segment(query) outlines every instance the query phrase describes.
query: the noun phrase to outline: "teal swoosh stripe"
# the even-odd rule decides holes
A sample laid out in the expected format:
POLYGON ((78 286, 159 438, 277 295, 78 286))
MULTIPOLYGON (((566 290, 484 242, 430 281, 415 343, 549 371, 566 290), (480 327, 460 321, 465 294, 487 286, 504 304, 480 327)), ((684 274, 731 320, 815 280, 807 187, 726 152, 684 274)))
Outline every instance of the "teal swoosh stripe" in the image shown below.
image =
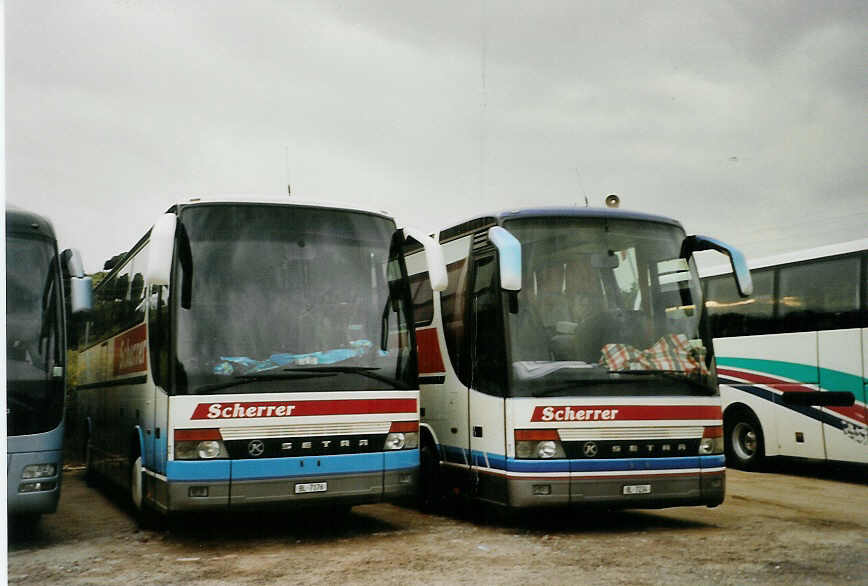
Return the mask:
POLYGON ((864 401, 864 395, 866 380, 859 376, 835 370, 815 367, 804 364, 770 360, 747 358, 725 357, 718 356, 716 360, 718 365, 745 369, 793 380, 806 384, 818 384, 818 373, 820 378, 822 388, 853 392, 858 400, 864 401))

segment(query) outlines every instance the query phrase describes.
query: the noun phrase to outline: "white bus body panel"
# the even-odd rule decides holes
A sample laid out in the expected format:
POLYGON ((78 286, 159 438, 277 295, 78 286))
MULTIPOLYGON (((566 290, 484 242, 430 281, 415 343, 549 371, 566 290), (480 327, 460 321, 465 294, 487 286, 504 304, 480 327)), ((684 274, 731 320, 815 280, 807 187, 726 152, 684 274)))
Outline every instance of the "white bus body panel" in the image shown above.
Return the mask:
POLYGON ((822 421, 808 415, 787 409, 779 404, 781 392, 798 387, 804 390, 818 391, 817 348, 817 332, 798 333, 775 334, 736 338, 716 338, 714 342, 721 382, 721 395, 724 411, 733 403, 743 403, 752 409, 759 420, 764 435, 766 455, 773 456, 778 455, 811 458, 824 458, 825 453, 822 421), (785 377, 769 371, 771 363, 783 363, 801 367, 792 371, 792 376, 785 377), (735 366, 731 363, 742 359, 756 361, 749 367, 735 366), (727 381, 737 380, 741 384, 733 385, 727 381), (786 417, 780 415, 786 409, 786 417))
POLYGON ((827 459, 834 460, 868 463, 868 438, 864 432, 866 421, 864 355, 865 329, 819 331, 819 351, 820 385, 824 391, 850 391, 855 395, 856 401, 852 407, 826 407, 822 409, 835 419, 843 419, 843 429, 827 422, 823 425, 827 459))

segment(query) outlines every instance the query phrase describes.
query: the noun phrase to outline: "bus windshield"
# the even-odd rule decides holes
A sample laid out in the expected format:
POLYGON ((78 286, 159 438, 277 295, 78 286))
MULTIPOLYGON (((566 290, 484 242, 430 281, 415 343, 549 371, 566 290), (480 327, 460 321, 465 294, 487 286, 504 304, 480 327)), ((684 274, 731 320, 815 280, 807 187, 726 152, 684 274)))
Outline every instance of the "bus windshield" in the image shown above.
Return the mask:
POLYGON ((174 291, 177 320, 177 343, 176 392, 193 394, 336 390, 344 391, 413 388, 416 374, 415 351, 410 343, 408 291, 399 246, 391 246, 396 225, 389 219, 365 213, 329 209, 271 205, 218 204, 187 207, 180 216, 189 246, 189 263, 184 257, 185 242, 180 242, 174 291), (182 302, 184 287, 190 286, 189 303, 182 302))
POLYGON ((511 393, 518 396, 571 395, 643 395, 716 394, 711 346, 706 327, 700 285, 693 263, 679 256, 685 234, 677 225, 623 219, 560 218, 510 220, 504 224, 522 243, 522 289, 518 296, 518 312, 508 315, 511 393))
POLYGON ((63 365, 62 335, 56 275, 55 248, 51 240, 21 237, 7 234, 6 253, 7 416, 8 435, 13 436, 40 433, 54 429, 60 424, 63 414, 63 376, 54 376, 53 367, 63 365))

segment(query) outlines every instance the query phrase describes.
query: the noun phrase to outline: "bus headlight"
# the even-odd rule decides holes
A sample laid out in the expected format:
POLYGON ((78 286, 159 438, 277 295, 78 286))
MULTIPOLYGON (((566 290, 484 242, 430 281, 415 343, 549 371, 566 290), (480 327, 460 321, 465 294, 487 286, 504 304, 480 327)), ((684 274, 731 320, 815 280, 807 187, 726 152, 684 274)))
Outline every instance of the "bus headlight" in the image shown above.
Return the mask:
POLYGON ((558 434, 557 430, 552 429, 550 430, 515 430, 516 448, 516 458, 523 459, 552 459, 565 458, 566 456, 558 434))
POLYGON ((22 470, 21 479, 27 479, 51 477, 55 476, 57 471, 57 467, 55 463, 44 463, 42 464, 36 464, 26 465, 22 470))
POLYGON ((407 422, 393 422, 387 435, 384 444, 384 450, 389 451, 418 448, 419 442, 419 436, 418 432, 419 426, 418 421, 411 421, 407 422))
POLYGON ((698 451, 699 455, 712 455, 724 453, 724 447, 723 430, 722 426, 714 426, 710 427, 706 427, 703 432, 703 436, 700 443, 698 451))
POLYGON ((559 441, 542 441, 537 444, 536 449, 537 457, 542 459, 561 458, 565 457, 564 452, 559 441))
POLYGON ((176 460, 192 460, 207 459, 228 458, 228 453, 218 429, 203 429, 199 430, 175 430, 174 439, 174 451, 176 460))
POLYGON ((392 450, 413 449, 418 447, 418 432, 408 432, 404 433, 400 432, 391 432, 386 437, 384 445, 384 450, 392 450))

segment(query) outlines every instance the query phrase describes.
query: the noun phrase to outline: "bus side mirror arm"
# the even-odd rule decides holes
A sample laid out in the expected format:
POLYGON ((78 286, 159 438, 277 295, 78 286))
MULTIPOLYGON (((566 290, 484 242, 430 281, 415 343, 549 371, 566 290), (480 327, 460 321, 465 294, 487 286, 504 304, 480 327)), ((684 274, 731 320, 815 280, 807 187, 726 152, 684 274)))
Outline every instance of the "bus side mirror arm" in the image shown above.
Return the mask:
POLYGON ((86 275, 84 271, 83 262, 79 251, 75 249, 66 249, 61 254, 61 265, 62 271, 65 277, 69 277, 71 313, 81 313, 92 309, 92 281, 91 277, 86 275))
POLYGON ((686 260, 697 251, 714 250, 729 257, 739 294, 743 297, 747 297, 753 294, 753 286, 749 268, 744 256, 738 249, 719 240, 707 236, 697 235, 692 235, 685 238, 682 244, 681 255, 686 260))
POLYGON ((425 253, 428 272, 432 289, 435 291, 443 291, 447 288, 448 280, 444 259, 440 245, 423 231, 416 228, 405 226, 403 229, 404 235, 411 237, 421 243, 424 249, 425 253))
POLYGON ((517 238, 507 230, 499 226, 493 226, 488 231, 488 240, 497 248, 499 256, 500 284, 502 290, 516 293, 522 289, 522 268, 521 245, 517 238))
POLYGON ((172 261, 175 241, 175 233, 177 226, 177 215, 170 213, 166 213, 157 220, 151 230, 149 240, 149 259, 145 277, 146 281, 149 285, 169 285, 170 281, 172 261))

